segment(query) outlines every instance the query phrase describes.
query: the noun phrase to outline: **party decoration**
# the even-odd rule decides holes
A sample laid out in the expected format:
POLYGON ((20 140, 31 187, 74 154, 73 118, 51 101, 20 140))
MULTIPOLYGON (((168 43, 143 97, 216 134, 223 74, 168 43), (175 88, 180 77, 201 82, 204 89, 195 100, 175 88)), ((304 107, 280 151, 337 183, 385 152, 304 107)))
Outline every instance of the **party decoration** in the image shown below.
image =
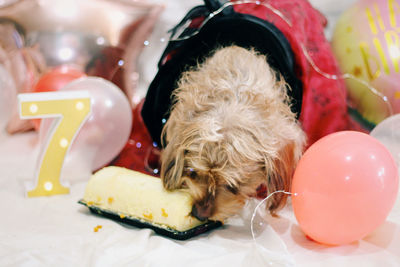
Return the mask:
POLYGON ((141 172, 146 174, 150 174, 155 176, 159 176, 160 170, 160 155, 161 153, 156 143, 152 139, 146 127, 144 126, 141 114, 143 104, 142 100, 133 110, 133 120, 131 134, 125 146, 118 155, 118 156, 114 158, 110 165, 123 167, 141 172))
POLYGON ((333 37, 332 43, 334 51, 338 59, 342 72, 352 75, 355 79, 347 79, 346 81, 349 91, 349 96, 353 106, 364 119, 373 124, 377 124, 385 118, 395 113, 400 112, 400 90, 398 86, 400 82, 400 47, 399 36, 400 18, 398 15, 400 11, 400 1, 394 0, 359 0, 341 16, 336 26, 333 37), (371 90, 368 86, 372 86, 375 90, 371 90), (360 80, 368 83, 364 85, 360 80))
POLYGON ((1 63, 0 65, 0 131, 3 131, 5 128, 5 122, 7 122, 11 115, 12 105, 15 99, 16 91, 15 85, 11 75, 7 70, 1 63))
POLYGON ((21 94, 18 96, 20 105, 20 112, 21 118, 53 117, 57 119, 53 122, 52 127, 46 142, 45 150, 43 154, 37 175, 37 183, 35 188, 27 192, 28 197, 46 196, 69 193, 69 188, 64 186, 60 182, 60 176, 61 170, 65 156, 76 134, 87 117, 91 110, 91 103, 89 94, 84 91, 78 91, 74 92, 57 92, 30 94, 21 94))
MULTIPOLYGON (((139 75, 136 64, 142 50, 162 10, 164 6, 145 1, 79 0, 13 0, 0 3, 0 50, 5 43, 10 44, 14 41, 13 48, 4 52, 10 60, 17 61, 19 69, 24 71, 12 72, 19 93, 31 92, 35 84, 47 70, 66 65, 73 66, 82 72, 86 72, 90 75, 100 76, 116 83, 128 97, 132 107, 136 105, 140 94, 135 91, 139 81, 139 75), (117 60, 109 59, 108 49, 118 51, 117 60), (112 66, 107 65, 102 69, 102 63, 103 59, 115 65, 112 66), (17 82, 21 77, 25 78, 24 83, 17 82), (7 28, 7 32, 1 30, 5 24, 7 28), (97 68, 93 71, 93 63, 97 68), (113 76, 117 69, 117 77, 113 76)), ((32 128, 33 125, 21 124, 14 115, 10 122, 9 133, 14 133, 32 128)))
MULTIPOLYGON (((73 92, 79 90, 83 90, 88 91, 91 99, 92 112, 78 134, 65 161, 65 167, 66 171, 74 170, 83 162, 92 171, 99 169, 111 161, 122 149, 126 143, 129 137, 132 125, 132 111, 128 99, 117 86, 110 82, 101 78, 93 77, 85 77, 72 81, 62 88, 60 92, 73 92)), ((41 145, 44 145, 47 135, 50 130, 51 120, 43 120, 40 127, 39 134, 41 145)), ((73 179, 72 176, 67 179, 73 179)))
MULTIPOLYGON (((68 66, 64 65, 53 69, 41 76, 41 77, 34 87, 32 92, 42 92, 57 91, 70 82, 81 77, 85 76, 85 74, 75 68, 68 66)), ((41 120, 33 120, 34 126, 37 131, 39 130, 41 120)))
POLYGON ((314 143, 305 153, 299 162, 294 175, 292 187, 292 203, 294 212, 300 227, 310 238, 321 243, 333 245, 347 244, 361 239, 372 232, 376 228, 383 223, 394 204, 398 190, 398 184, 399 180, 397 167, 390 153, 379 141, 368 135, 360 132, 345 131, 329 135, 314 143))
POLYGON ((72 67, 68 66, 61 66, 56 68, 49 71, 43 75, 41 77, 34 87, 33 92, 42 92, 57 91, 67 84, 73 80, 86 76, 84 73, 72 67))
POLYGON ((25 31, 18 23, 8 18, 2 18, 0 15, 0 62, 10 74, 15 88, 11 99, 9 99, 12 104, 10 108, 11 114, 7 121, 6 129, 8 133, 12 134, 18 132, 29 130, 33 128, 33 123, 29 120, 20 120, 18 109, 16 98, 18 93, 29 92, 35 82, 37 77, 43 73, 45 68, 45 64, 43 59, 35 47, 29 48, 23 48, 24 43, 25 31))
POLYGON ((370 135, 377 139, 390 151, 398 166, 399 166, 400 162, 400 114, 397 114, 387 118, 378 124, 370 133, 370 135))

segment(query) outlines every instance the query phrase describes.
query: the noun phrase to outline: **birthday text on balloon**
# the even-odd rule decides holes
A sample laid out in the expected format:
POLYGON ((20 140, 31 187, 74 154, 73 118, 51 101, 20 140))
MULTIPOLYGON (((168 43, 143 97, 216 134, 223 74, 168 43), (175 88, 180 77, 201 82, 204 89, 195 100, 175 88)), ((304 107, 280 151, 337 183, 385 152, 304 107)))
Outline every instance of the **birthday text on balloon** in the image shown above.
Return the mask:
POLYGON ((386 75, 390 75, 391 70, 389 65, 393 65, 393 69, 396 73, 400 71, 399 63, 400 57, 400 43, 399 38, 400 26, 400 22, 397 17, 400 13, 400 4, 395 0, 387 0, 387 4, 389 23, 386 22, 382 17, 382 13, 378 5, 375 3, 370 7, 365 7, 365 13, 370 30, 373 36, 372 40, 373 46, 377 53, 377 56, 370 52, 370 45, 364 41, 359 43, 360 51, 367 70, 368 79, 372 81, 378 78, 382 74, 381 67, 386 75))

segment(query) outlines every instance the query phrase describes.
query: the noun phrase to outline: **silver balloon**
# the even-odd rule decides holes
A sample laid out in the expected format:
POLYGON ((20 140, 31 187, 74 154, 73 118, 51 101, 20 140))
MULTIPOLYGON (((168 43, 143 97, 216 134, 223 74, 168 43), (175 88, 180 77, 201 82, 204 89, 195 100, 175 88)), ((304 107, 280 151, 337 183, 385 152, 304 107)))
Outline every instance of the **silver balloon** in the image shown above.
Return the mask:
POLYGON ((26 46, 38 46, 39 50, 44 57, 48 67, 53 67, 68 64, 68 65, 85 66, 94 55, 98 54, 105 45, 109 45, 108 40, 104 37, 88 33, 74 32, 35 31, 28 34, 26 40, 26 46))
MULTIPOLYGON (((136 64, 139 56, 163 8, 160 4, 151 3, 143 0, 0 0, 0 26, 6 24, 13 24, 21 37, 17 42, 12 33, 6 34, 0 34, 0 50, 5 43, 18 43, 12 53, 6 50, 10 68, 7 69, 22 69, 17 71, 10 71, 15 81, 18 93, 33 91, 35 85, 46 72, 61 65, 69 65, 91 76, 98 76, 111 81, 123 90, 133 108, 136 103, 136 88, 139 80, 139 76, 136 64), (21 81, 17 81, 21 77, 25 78, 21 81)), ((18 118, 14 116, 10 125, 16 126, 8 129, 9 133, 19 132, 30 128, 17 123, 18 118)), ((2 56, 0 52, 0 64, 2 56)))
POLYGON ((0 8, 1 8, 5 7, 10 6, 19 1, 20 0, 0 0, 0 8))

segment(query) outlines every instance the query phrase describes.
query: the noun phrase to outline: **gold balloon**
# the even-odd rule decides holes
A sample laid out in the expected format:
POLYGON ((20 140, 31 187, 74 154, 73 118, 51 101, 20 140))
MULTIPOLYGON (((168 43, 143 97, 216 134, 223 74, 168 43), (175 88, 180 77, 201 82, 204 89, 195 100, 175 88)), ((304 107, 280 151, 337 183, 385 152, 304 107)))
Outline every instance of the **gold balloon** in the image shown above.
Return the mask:
POLYGON ((399 86, 400 80, 400 41, 399 26, 400 20, 397 13, 400 7, 398 1, 386 0, 359 0, 342 14, 337 23, 334 32, 332 42, 333 49, 341 67, 341 71, 353 78, 346 80, 350 101, 355 110, 362 116, 364 120, 370 123, 372 127, 380 122, 387 117, 400 112, 400 90, 399 86))

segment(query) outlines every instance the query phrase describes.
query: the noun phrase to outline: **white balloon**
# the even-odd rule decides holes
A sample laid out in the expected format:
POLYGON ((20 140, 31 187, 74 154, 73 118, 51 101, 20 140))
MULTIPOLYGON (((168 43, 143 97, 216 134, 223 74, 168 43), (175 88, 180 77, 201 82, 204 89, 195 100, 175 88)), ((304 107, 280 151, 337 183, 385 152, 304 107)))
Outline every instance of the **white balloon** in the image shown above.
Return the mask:
MULTIPOLYGON (((125 145, 130 135, 132 124, 132 111, 128 99, 117 86, 110 82, 101 78, 93 77, 85 77, 73 81, 69 83, 59 91, 66 91, 83 90, 88 91, 91 97, 92 112, 77 134, 65 159, 62 172, 62 177, 65 177, 65 173, 69 173, 67 179, 69 181, 80 178, 78 173, 85 173, 96 170, 107 164, 118 155, 125 145)), ((39 132, 41 145, 46 141, 47 135, 53 119, 46 119, 42 121, 39 132)))
POLYGON ((377 125, 370 133, 370 135, 377 139, 384 144, 386 148, 390 151, 396 162, 399 167, 400 161, 400 114, 399 114, 388 117, 377 125))

